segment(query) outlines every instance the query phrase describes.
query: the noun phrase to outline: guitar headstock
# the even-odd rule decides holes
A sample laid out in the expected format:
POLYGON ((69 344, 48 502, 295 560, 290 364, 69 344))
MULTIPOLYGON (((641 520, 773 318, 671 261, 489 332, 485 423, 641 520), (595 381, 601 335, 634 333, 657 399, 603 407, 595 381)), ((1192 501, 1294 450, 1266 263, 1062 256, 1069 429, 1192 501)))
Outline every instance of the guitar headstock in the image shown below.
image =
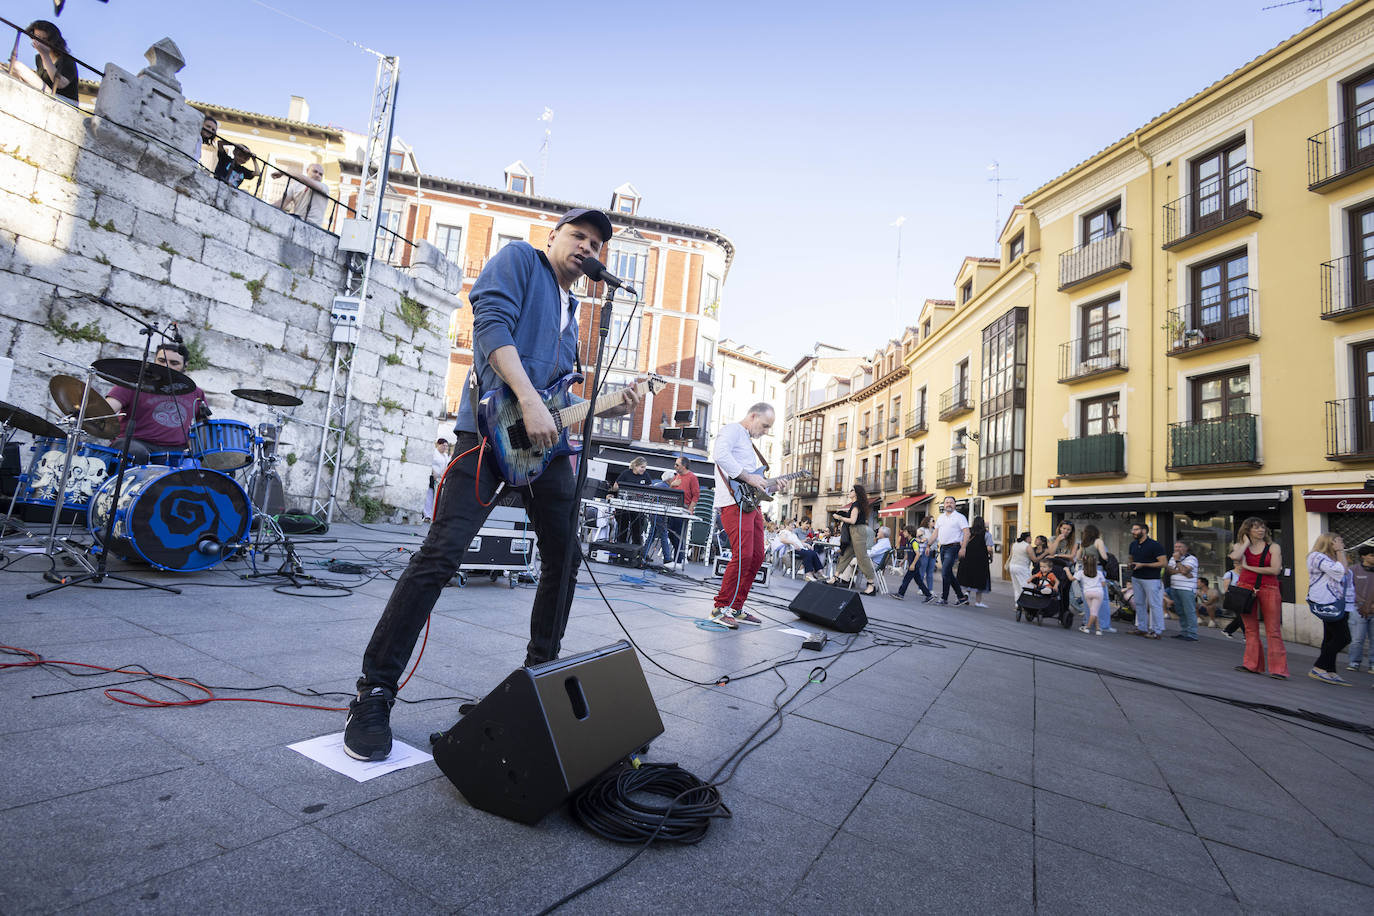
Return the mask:
POLYGON ((649 374, 644 381, 650 395, 656 394, 667 386, 667 380, 662 376, 655 374, 649 374))

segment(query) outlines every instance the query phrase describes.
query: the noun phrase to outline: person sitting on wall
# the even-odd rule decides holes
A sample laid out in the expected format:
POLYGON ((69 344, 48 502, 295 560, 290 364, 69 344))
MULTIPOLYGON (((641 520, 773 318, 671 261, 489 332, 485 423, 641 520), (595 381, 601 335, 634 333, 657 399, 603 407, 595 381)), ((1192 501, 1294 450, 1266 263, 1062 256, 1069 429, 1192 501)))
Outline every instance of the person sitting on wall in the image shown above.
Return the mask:
POLYGON ((65 41, 58 27, 50 21, 36 20, 30 24, 26 31, 36 52, 34 68, 30 68, 18 60, 18 36, 8 64, 9 74, 34 88, 50 92, 74 105, 78 102, 79 80, 76 61, 70 54, 65 41))

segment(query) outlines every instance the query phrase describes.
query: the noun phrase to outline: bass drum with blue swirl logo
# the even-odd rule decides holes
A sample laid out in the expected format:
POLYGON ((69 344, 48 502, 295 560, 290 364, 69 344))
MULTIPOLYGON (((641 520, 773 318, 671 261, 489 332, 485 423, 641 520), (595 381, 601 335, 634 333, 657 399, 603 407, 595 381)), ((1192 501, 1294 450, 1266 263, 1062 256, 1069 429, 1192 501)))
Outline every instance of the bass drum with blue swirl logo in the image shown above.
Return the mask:
POLYGON ((248 541, 252 512, 246 493, 231 477, 205 468, 181 468, 150 465, 131 468, 125 472, 109 543, 103 542, 111 508, 115 479, 112 475, 93 496, 88 512, 88 526, 97 542, 125 560, 142 560, 157 568, 174 571, 196 571, 210 568, 233 554, 248 541))

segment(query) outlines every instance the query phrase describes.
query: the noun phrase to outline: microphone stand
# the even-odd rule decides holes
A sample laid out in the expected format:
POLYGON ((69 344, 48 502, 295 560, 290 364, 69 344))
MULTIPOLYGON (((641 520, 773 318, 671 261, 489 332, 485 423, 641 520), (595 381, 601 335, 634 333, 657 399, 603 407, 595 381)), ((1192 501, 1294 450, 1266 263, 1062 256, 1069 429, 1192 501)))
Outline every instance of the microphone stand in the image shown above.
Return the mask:
MULTIPOLYGON (((104 534, 97 549, 98 559, 95 571, 65 580, 53 586, 25 595, 29 599, 90 581, 99 583, 108 578, 148 588, 154 588, 180 595, 179 589, 132 577, 108 572, 109 547, 113 538, 112 533, 133 435, 134 423, 154 334, 166 339, 166 335, 153 325, 102 296, 96 296, 95 300, 132 320, 141 327, 140 333, 146 338, 131 404, 126 408, 125 432, 121 446, 118 468, 106 518, 104 534)), ((93 492, 91 500, 97 499, 93 492)))
MULTIPOLYGON (((578 564, 573 562, 574 551, 582 551, 577 534, 582 510, 581 496, 587 479, 590 450, 593 443, 593 431, 596 399, 600 384, 609 330, 613 314, 613 302, 616 288, 608 285, 598 322, 598 347, 589 399, 591 405, 583 420, 582 443, 575 479, 573 506, 569 521, 570 533, 564 555, 564 575, 560 581, 555 616, 551 624, 556 627, 570 616, 570 587, 577 573, 578 564)), ((551 642, 557 638, 557 632, 549 633, 551 642)))

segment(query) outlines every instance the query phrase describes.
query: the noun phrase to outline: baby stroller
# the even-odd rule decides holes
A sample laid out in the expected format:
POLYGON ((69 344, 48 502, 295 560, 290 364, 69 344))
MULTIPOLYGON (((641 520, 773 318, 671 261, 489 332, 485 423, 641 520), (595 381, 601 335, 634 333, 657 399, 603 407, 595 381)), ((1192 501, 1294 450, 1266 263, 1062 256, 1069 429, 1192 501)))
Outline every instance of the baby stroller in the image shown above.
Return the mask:
POLYGON ((1021 621, 1024 617, 1027 622, 1033 620, 1040 626, 1045 618, 1058 619, 1062 627, 1066 629, 1072 626, 1073 622, 1072 610, 1062 610, 1061 598, 1058 593, 1048 595, 1039 593, 1028 586, 1019 595, 1016 604, 1016 621, 1021 621))

